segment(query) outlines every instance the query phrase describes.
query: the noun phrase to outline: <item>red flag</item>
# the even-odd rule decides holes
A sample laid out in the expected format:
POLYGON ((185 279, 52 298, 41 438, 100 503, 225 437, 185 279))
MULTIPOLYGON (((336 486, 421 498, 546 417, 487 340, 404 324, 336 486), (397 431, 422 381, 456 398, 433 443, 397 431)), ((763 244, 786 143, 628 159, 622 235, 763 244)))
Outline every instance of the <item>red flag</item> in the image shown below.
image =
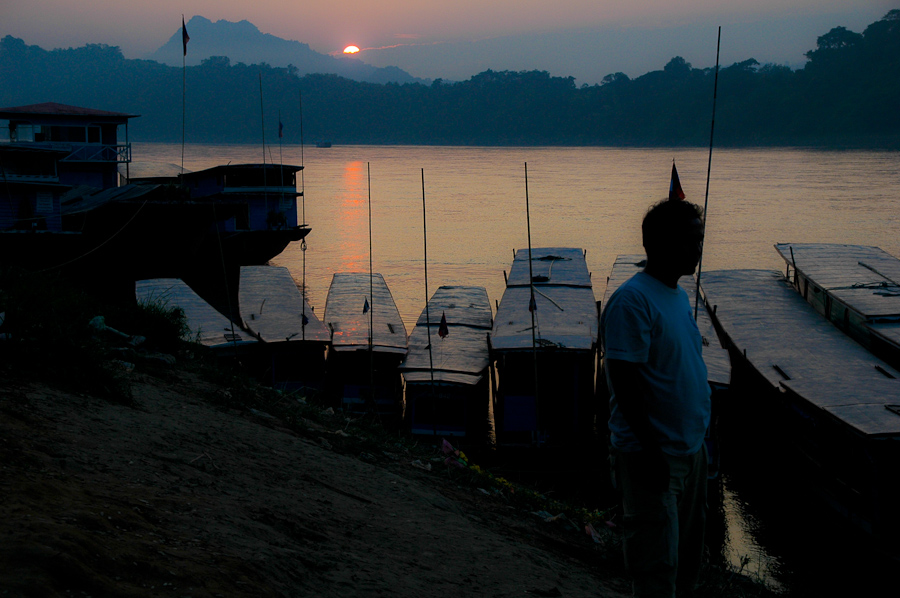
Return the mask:
POLYGON ((686 196, 682 188, 674 161, 673 162, 668 200, 684 200, 686 196))
POLYGON ((446 319, 445 313, 443 311, 442 316, 438 330, 438 334, 442 339, 449 335, 449 331, 446 319))
POLYGON ((184 20, 184 16, 183 15, 182 31, 183 51, 185 57, 186 55, 187 43, 191 40, 187 32, 184 20))

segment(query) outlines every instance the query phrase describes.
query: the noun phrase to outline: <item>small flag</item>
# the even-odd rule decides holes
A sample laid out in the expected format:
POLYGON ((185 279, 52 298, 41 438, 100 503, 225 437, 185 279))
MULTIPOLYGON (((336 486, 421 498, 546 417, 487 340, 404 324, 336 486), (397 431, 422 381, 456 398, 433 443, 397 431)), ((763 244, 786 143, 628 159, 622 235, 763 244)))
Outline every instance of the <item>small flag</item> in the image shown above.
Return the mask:
POLYGON ((184 14, 183 16, 182 30, 183 50, 184 56, 186 56, 187 44, 190 40, 185 24, 184 19, 184 14))
POLYGON ((278 136, 279 138, 283 138, 283 125, 280 119, 279 118, 278 129, 278 136))
POLYGON ((368 312, 370 308, 369 303, 367 298, 365 298, 363 310, 363 314, 369 313, 368 312))
POLYGON ((682 188, 675 164, 673 160, 669 193, 668 200, 684 200, 686 196, 682 188))
POLYGON ((537 308, 535 298, 533 292, 532 294, 529 303, 529 311, 532 312, 536 312, 537 308))
POLYGON ((304 314, 302 314, 302 325, 305 326, 309 324, 309 318, 304 314))
POLYGON ((438 330, 438 335, 443 339, 449 335, 449 331, 446 319, 445 313, 442 312, 442 316, 438 330))

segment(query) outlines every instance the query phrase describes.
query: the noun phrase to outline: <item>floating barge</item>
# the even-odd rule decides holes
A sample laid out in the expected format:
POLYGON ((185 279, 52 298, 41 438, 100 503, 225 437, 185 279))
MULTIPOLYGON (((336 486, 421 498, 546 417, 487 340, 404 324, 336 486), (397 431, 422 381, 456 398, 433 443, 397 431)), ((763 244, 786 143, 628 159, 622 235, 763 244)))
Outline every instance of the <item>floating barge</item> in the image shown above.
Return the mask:
POLYGON ((877 358, 813 310, 778 272, 751 270, 707 272, 702 280, 706 301, 736 364, 740 362, 765 389, 754 404, 745 405, 739 416, 746 421, 757 421, 768 444, 777 439, 796 446, 805 459, 803 475, 809 474, 828 503, 859 529, 886 543, 895 543, 900 526, 900 513, 896 508, 900 494, 897 475, 900 451, 900 372, 877 358))
POLYGON ((487 293, 483 287, 469 286, 442 286, 434 294, 419 318, 409 340, 409 353, 399 369, 404 380, 406 411, 405 415, 413 434, 475 437, 486 433, 491 391, 489 367, 489 336, 492 325, 492 312, 487 293))
POLYGON ((783 243, 774 246, 787 265, 787 279, 792 280, 796 290, 821 314, 861 344, 896 368, 900 368, 900 260, 877 247, 834 244, 805 244, 783 243))
POLYGON ((359 412, 375 411, 379 413, 400 416, 401 380, 397 369, 407 352, 407 335, 405 327, 389 289, 381 274, 364 273, 335 273, 327 297, 324 318, 325 325, 329 329, 331 341, 327 357, 329 384, 340 405, 347 410, 359 412))
POLYGON ((190 336, 184 340, 195 342, 211 349, 221 356, 246 354, 248 349, 257 345, 258 341, 253 337, 245 333, 238 324, 222 314, 204 300, 179 278, 159 278, 135 281, 135 295, 139 304, 158 304, 165 308, 179 308, 184 312, 190 336))
POLYGON ((283 390, 316 391, 323 389, 327 346, 330 340, 330 333, 314 312, 297 286, 287 268, 271 266, 244 266, 240 268, 239 307, 244 328, 262 342, 263 378, 275 388, 283 390))
POLYGON ((529 254, 527 249, 516 252, 494 323, 491 339, 498 377, 498 388, 495 421, 498 444, 535 446, 550 442, 560 446, 581 440, 592 434, 596 407, 595 389, 597 362, 598 313, 583 250, 576 248, 540 248, 531 250, 533 278, 529 279, 529 254), (529 310, 532 283, 534 287, 535 311, 529 310))

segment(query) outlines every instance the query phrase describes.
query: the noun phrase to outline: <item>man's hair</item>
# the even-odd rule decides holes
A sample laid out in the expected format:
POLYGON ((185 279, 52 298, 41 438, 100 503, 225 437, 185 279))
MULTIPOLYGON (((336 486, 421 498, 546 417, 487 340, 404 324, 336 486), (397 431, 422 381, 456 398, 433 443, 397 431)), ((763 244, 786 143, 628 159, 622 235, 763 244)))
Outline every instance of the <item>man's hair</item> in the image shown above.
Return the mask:
POLYGON ((703 210, 700 206, 686 201, 665 199, 651 206, 644 217, 642 224, 642 237, 643 245, 649 253, 650 247, 655 248, 666 245, 671 238, 673 233, 693 220, 698 219, 703 223, 703 210))

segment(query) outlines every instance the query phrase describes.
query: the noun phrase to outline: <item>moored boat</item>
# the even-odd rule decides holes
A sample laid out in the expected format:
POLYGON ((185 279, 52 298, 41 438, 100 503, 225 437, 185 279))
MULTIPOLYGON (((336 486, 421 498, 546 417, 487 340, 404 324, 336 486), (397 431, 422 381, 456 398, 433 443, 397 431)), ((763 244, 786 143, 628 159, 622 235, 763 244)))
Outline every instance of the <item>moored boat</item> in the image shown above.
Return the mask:
POLYGON ((442 286, 434 294, 421 314, 409 339, 409 352, 399 369, 404 380, 405 396, 405 417, 413 434, 477 437, 486 433, 490 396, 490 383, 488 338, 492 325, 492 312, 487 293, 483 287, 469 286, 442 286))
POLYGON ((491 340, 498 378, 498 389, 495 421, 498 444, 535 446, 551 443, 561 446, 583 439, 592 433, 596 406, 595 388, 598 328, 598 311, 583 250, 576 248, 540 248, 531 250, 531 269, 527 248, 516 252, 494 322, 491 340), (531 288, 533 284, 535 304, 531 306, 531 288))
POLYGON ((778 272, 751 270, 705 272, 702 284, 708 307, 732 355, 732 359, 750 373, 748 380, 758 380, 763 390, 750 401, 732 407, 745 426, 757 421, 766 444, 796 448, 803 459, 803 471, 792 474, 809 477, 821 497, 856 527, 896 549, 896 535, 900 528, 900 519, 895 507, 900 496, 897 474, 900 453, 900 372, 871 354, 813 310, 778 272))
POLYGON ((264 362, 262 377, 276 388, 291 391, 297 390, 307 393, 323 390, 326 351, 330 336, 328 331, 297 286, 287 268, 271 266, 243 266, 240 271, 239 298, 239 308, 244 327, 259 340, 264 343, 262 354, 264 362))
POLYGON ((220 356, 236 356, 245 354, 248 349, 258 345, 257 339, 243 331, 240 326, 211 306, 180 279, 172 278, 138 280, 135 285, 135 293, 137 301, 144 304, 156 304, 165 308, 180 308, 184 313, 189 332, 185 340, 198 343, 213 350, 220 356))
POLYGON ((900 260, 877 247, 839 244, 783 243, 774 246, 787 265, 787 277, 792 280, 795 288, 816 310, 853 338, 896 368, 900 368, 900 260))
POLYGON ((393 416, 400 414, 400 376, 397 368, 407 352, 408 342, 406 329, 383 275, 358 272, 334 274, 328 293, 323 321, 330 332, 331 342, 328 353, 328 378, 338 403, 345 409, 358 412, 372 411, 393 416))

